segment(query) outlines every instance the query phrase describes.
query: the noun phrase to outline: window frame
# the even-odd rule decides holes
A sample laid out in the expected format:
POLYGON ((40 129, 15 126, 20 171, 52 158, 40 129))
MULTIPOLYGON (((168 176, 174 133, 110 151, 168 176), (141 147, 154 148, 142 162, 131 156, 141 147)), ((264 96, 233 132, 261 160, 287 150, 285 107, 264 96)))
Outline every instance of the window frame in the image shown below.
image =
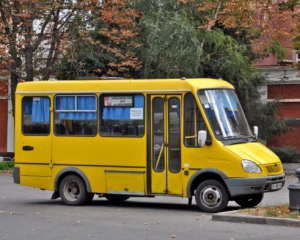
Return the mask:
POLYGON ((55 136, 64 137, 64 136, 71 137, 94 137, 97 135, 98 131, 98 108, 99 110, 98 103, 98 96, 95 94, 90 93, 92 94, 58 94, 54 96, 54 111, 53 109, 54 115, 54 126, 53 131, 55 136), (56 118, 59 113, 95 113, 95 119, 62 119, 60 123, 55 123, 58 119, 56 118), (57 99, 60 97, 74 97, 74 109, 60 109, 58 110, 56 105, 57 103, 57 99), (79 109, 78 105, 78 98, 80 97, 93 97, 95 102, 95 108, 93 109, 79 109), (77 134, 69 133, 68 130, 67 124, 64 124, 63 121, 69 121, 71 120, 72 122, 72 128, 73 126, 74 121, 82 121, 86 122, 81 126, 79 126, 83 129, 81 134, 77 134), (91 125, 93 134, 84 134, 83 130, 85 126, 87 121, 92 121, 95 123, 93 124, 88 124, 86 125, 91 125), (62 127, 66 128, 66 132, 62 134, 58 134, 55 127, 59 125, 65 125, 62 127))
POLYGON ((102 137, 113 137, 132 138, 143 137, 145 134, 145 114, 146 99, 145 94, 141 93, 126 93, 122 94, 110 93, 102 93, 99 97, 99 124, 100 124, 99 129, 99 135, 102 137), (105 108, 109 109, 118 108, 128 109, 141 108, 143 109, 142 115, 142 119, 104 119, 104 110, 105 108), (115 97, 120 96, 128 96, 132 97, 132 106, 105 106, 105 102, 104 97, 111 96, 115 97), (136 107, 137 102, 134 96, 139 96, 143 97, 143 107, 136 107), (125 122, 119 126, 119 124, 115 124, 114 122, 121 122, 132 121, 130 122, 134 123, 134 121, 142 121, 142 123, 135 124, 128 124, 125 130, 125 122), (133 127, 134 134, 129 134, 128 126, 133 127), (143 127, 142 133, 140 135, 138 130, 143 127), (113 131, 114 125, 117 129, 117 133, 113 131), (101 131, 102 127, 108 130, 109 131, 101 131), (106 122, 112 122, 108 127, 106 122))
MULTIPOLYGON (((23 96, 21 100, 21 114, 22 118, 21 122, 22 134, 25 136, 49 136, 51 132, 51 110, 50 112, 51 106, 51 98, 48 96, 43 96, 40 95, 36 96, 23 96), (49 101, 49 108, 48 110, 49 118, 48 122, 41 122, 42 123, 46 123, 44 124, 45 126, 47 131, 48 132, 39 134, 40 133, 27 133, 24 131, 24 127, 26 126, 24 123, 24 114, 23 110, 24 104, 24 99, 26 99, 27 98, 31 98, 32 100, 35 98, 47 98, 49 101), (47 126, 48 124, 48 128, 47 126)), ((33 128, 41 125, 38 124, 39 122, 33 122, 32 119, 32 111, 31 113, 31 123, 36 123, 36 124, 32 124, 33 128)))

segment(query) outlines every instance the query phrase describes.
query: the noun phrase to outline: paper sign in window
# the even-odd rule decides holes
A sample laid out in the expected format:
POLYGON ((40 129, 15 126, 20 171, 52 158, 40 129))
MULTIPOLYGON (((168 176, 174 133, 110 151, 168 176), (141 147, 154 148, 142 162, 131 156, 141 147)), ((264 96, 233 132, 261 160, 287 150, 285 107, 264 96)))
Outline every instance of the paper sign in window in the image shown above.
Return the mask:
POLYGON ((143 119, 143 108, 130 108, 130 119, 143 119))

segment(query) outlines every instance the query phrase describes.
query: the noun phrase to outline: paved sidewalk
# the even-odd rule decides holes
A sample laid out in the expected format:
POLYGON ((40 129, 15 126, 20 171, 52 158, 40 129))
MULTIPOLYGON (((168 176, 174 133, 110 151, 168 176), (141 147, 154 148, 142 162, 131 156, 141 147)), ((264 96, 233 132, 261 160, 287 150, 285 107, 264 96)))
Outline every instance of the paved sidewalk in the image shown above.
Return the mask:
POLYGON ((300 220, 295 219, 279 218, 270 217, 256 216, 252 216, 238 213, 238 211, 233 211, 231 212, 225 212, 214 214, 212 216, 212 220, 215 221, 233 222, 245 224, 246 223, 272 225, 282 226, 295 227, 300 227, 300 220))
POLYGON ((287 175, 295 175, 295 173, 296 169, 300 168, 300 163, 283 163, 283 167, 284 171, 286 174, 287 175))
MULTIPOLYGON (((230 211, 218 213, 212 215, 212 220, 215 221, 233 222, 245 224, 246 223, 258 224, 273 225, 287 226, 294 227, 300 227, 300 220, 295 219, 275 218, 271 217, 253 216, 248 215, 237 212, 240 210, 236 210, 234 211, 230 211)), ((284 187, 280 190, 276 192, 270 193, 266 193, 260 207, 275 206, 281 204, 289 203, 289 188, 288 190, 289 185, 294 184, 299 182, 299 179, 295 175, 296 169, 300 168, 300 164, 284 164, 284 171, 286 174, 286 182, 284 187)))

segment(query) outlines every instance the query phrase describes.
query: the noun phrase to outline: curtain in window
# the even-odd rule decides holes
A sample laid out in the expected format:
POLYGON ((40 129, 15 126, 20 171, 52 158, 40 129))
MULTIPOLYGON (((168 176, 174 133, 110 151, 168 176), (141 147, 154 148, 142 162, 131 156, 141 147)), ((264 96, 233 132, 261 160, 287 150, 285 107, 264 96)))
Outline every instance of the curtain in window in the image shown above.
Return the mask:
POLYGON ((96 97, 94 96, 77 96, 77 98, 74 96, 60 96, 56 97, 56 111, 59 111, 59 119, 64 120, 96 120, 97 116, 96 109, 97 111, 96 101, 96 97))
MULTIPOLYGON (((107 119, 114 120, 131 120, 130 117, 130 107, 103 107, 103 112, 102 119, 107 120, 107 119)), ((144 108, 144 96, 140 94, 136 95, 134 95, 134 108, 144 108)))
POLYGON ((56 99, 56 110, 75 110, 75 97, 73 96, 57 96, 56 99))
POLYGON ((32 100, 32 122, 50 122, 50 99, 45 97, 33 97, 32 100))

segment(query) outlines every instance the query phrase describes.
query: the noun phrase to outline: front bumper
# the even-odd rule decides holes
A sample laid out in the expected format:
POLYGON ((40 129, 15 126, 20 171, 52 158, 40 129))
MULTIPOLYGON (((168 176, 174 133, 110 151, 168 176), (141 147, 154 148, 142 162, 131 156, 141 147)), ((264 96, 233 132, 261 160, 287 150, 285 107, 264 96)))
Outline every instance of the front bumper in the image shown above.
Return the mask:
POLYGON ((225 182, 228 188, 229 194, 230 192, 231 197, 235 197, 237 196, 254 194, 280 190, 281 189, 271 190, 271 185, 274 184, 278 183, 282 183, 282 187, 284 186, 285 180, 285 175, 283 172, 283 174, 275 176, 266 177, 254 178, 233 178, 225 179, 225 182))

